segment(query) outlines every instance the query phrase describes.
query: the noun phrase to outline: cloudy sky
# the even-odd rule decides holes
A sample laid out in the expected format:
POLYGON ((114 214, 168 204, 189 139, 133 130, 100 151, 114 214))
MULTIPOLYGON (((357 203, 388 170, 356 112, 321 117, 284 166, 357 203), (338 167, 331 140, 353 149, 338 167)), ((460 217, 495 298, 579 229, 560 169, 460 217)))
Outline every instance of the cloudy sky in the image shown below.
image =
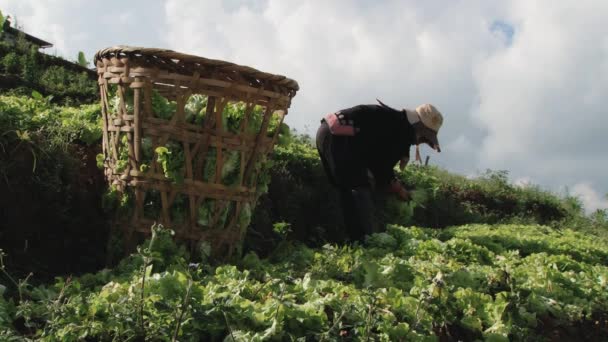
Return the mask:
MULTIPOLYGON (((589 210, 608 207, 608 158, 606 96, 608 89, 608 2, 604 0, 504 0, 429 0, 425 1, 319 0, 232 0, 218 1, 160 0, 105 1, 101 2, 56 0, 0 0, 0 8, 4 14, 12 14, 26 31, 56 45, 49 51, 74 60, 80 50, 90 57, 100 48, 122 44, 165 48, 248 65, 270 72, 284 74, 298 81, 301 89, 292 104, 287 122, 299 131, 313 133, 324 113, 363 103, 374 103, 377 97, 395 107, 413 108, 422 103, 432 103, 443 112, 445 120, 440 136, 443 153, 431 156, 431 162, 466 175, 474 175, 487 169, 509 170, 513 182, 538 184, 554 191, 579 195, 589 210)), ((424 155, 433 152, 424 148, 424 155)))

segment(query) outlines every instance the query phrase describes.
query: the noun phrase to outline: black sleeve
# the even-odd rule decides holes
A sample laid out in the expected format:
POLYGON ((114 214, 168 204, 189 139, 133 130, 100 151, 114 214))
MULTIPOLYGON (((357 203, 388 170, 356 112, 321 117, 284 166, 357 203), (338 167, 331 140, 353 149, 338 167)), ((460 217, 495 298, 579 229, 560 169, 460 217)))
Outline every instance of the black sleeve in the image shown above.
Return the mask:
POLYGON ((408 144, 404 141, 390 141, 381 146, 377 146, 372 158, 369 162, 368 167, 374 176, 378 188, 389 186, 392 180, 398 178, 394 169, 394 167, 400 163, 401 159, 405 157, 409 159, 409 153, 410 149, 408 144))
POLYGON ((392 180, 396 178, 394 168, 403 156, 408 154, 413 134, 413 130, 403 113, 391 109, 387 109, 376 105, 366 105, 362 106, 353 107, 351 112, 360 129, 355 138, 357 142, 358 149, 362 157, 365 161, 367 169, 373 174, 375 180, 376 186, 380 189, 388 187, 392 180))
POLYGON ((373 175, 376 183, 376 188, 383 189, 389 186, 392 180, 396 178, 394 169, 395 163, 386 159, 382 160, 378 160, 368 166, 373 175))

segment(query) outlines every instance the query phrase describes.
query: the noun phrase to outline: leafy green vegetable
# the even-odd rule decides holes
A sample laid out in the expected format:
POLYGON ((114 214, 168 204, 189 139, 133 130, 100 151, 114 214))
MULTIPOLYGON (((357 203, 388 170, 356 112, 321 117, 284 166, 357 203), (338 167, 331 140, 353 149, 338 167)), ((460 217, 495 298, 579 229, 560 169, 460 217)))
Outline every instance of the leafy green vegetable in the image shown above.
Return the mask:
POLYGON ((239 185, 240 181, 239 177, 240 173, 241 152, 237 151, 226 151, 223 156, 224 157, 221 177, 222 179, 222 184, 229 186, 235 185, 239 185))
POLYGON ((239 214, 238 222, 238 226, 242 229, 244 229, 249 226, 249 224, 251 220, 252 214, 251 206, 249 203, 245 203, 239 214))
POLYGON ((198 209, 198 216, 197 223, 202 226, 207 227, 209 227, 211 222, 213 213, 214 201, 210 199, 206 199, 205 201, 204 199, 198 209))
POLYGON ((188 100, 184 108, 185 112, 185 118, 186 122, 198 124, 202 124, 206 113, 207 97, 203 95, 197 94, 193 94, 188 100))
POLYGON ((105 158, 103 154, 101 153, 100 153, 96 155, 96 164, 99 169, 103 169, 104 168, 105 158))
MULTIPOLYGON (((286 241, 269 260, 249 252, 237 266, 228 264, 215 266, 187 263, 187 254, 172 243, 170 234, 159 233, 153 243, 145 243, 138 253, 126 259, 114 270, 65 280, 59 277, 54 285, 29 288, 25 295, 29 297, 14 308, 0 297, 0 328, 7 328, 17 318, 32 325, 35 339, 137 339, 145 336, 170 341, 176 330, 180 340, 242 339, 247 340, 336 340, 340 339, 390 341, 396 340, 429 341, 449 338, 457 334, 471 340, 506 341, 542 340, 545 333, 542 326, 549 324, 551 337, 567 338, 579 322, 591 322, 608 308, 608 258, 594 263, 574 259, 556 250, 548 250, 523 256, 506 245, 496 253, 461 236, 476 232, 490 241, 494 233, 491 226, 478 225, 451 228, 444 236, 431 229, 393 226, 385 233, 371 235, 364 245, 345 246, 329 245, 314 250, 286 241)), ((549 241, 560 240, 560 233, 546 226, 501 226, 513 240, 542 235, 549 241)), ((597 331, 576 330, 580 339, 593 338, 606 339, 608 325, 600 321, 597 331)), ((581 240, 577 244, 591 248, 602 241, 581 240)))
POLYGON ((170 101, 166 98, 161 95, 157 90, 153 90, 151 101, 152 103, 152 109, 156 117, 167 120, 171 119, 176 110, 177 106, 174 101, 170 101))
POLYGON ((167 178, 178 184, 183 182, 184 176, 183 170, 185 165, 183 150, 180 144, 171 141, 164 146, 156 147, 155 152, 157 156, 157 162, 160 164, 164 174, 167 178))
POLYGON ((197 223, 201 226, 206 228, 223 229, 227 224, 229 218, 235 207, 234 202, 229 202, 211 199, 205 199, 198 209, 197 223))

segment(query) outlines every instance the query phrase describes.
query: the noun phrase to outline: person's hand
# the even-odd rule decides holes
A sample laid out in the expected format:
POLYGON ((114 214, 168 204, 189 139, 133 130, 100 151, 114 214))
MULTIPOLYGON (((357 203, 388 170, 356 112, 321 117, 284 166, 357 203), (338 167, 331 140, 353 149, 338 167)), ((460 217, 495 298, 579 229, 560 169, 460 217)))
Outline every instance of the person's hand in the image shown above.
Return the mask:
POLYGON ((410 194, 401 182, 397 180, 393 180, 390 185, 389 192, 395 193, 402 201, 409 201, 411 198, 410 194))
POLYGON ((407 165, 409 161, 409 155, 408 157, 404 157, 400 160, 399 167, 400 170, 403 171, 407 165))
POLYGON ((402 186, 398 193, 398 197, 403 201, 408 201, 412 198, 411 197, 408 191, 402 186))

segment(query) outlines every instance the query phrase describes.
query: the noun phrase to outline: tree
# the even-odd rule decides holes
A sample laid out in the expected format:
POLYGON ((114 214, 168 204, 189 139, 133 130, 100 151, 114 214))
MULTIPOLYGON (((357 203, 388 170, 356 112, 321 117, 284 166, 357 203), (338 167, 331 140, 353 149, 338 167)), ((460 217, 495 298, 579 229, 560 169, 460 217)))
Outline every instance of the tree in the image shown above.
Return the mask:
POLYGON ((79 50, 78 57, 78 64, 83 67, 88 67, 89 63, 86 59, 84 52, 80 51, 79 50))

